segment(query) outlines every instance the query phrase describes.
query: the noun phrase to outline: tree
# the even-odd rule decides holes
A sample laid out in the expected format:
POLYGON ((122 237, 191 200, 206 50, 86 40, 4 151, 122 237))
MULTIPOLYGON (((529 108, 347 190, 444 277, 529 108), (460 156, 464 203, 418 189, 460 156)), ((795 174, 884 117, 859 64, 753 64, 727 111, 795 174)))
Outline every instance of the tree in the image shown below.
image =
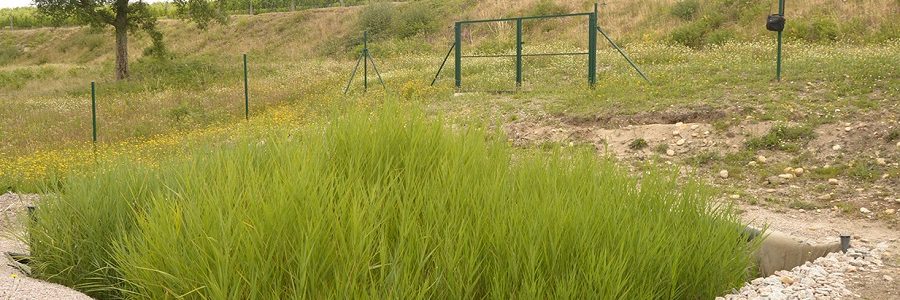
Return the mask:
MULTIPOLYGON (((133 34, 143 31, 149 35, 152 41, 151 52, 161 54, 165 52, 162 33, 157 29, 157 18, 149 11, 149 5, 141 0, 135 2, 127 0, 33 0, 39 11, 58 22, 69 19, 73 19, 82 24, 98 28, 111 26, 115 29, 116 52, 116 80, 127 79, 129 75, 128 60, 128 36, 129 32, 133 34)), ((214 2, 206 0, 174 0, 181 18, 193 20, 199 27, 205 28, 211 20, 224 21, 224 16, 216 8, 221 0, 214 2)))

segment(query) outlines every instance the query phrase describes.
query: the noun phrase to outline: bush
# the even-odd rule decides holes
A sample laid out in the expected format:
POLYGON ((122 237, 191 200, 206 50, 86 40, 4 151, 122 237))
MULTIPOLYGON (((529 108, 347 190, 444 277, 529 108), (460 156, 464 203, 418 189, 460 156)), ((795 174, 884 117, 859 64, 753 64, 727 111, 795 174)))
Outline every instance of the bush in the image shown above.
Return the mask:
POLYGON ((813 128, 806 126, 791 127, 783 125, 777 125, 770 130, 766 135, 748 140, 746 144, 748 149, 753 150, 771 150, 796 151, 800 149, 802 143, 811 140, 814 136, 813 128))
POLYGON ((379 2, 365 6, 360 13, 358 21, 358 26, 360 30, 368 30, 370 35, 374 37, 384 34, 388 34, 391 28, 392 23, 395 16, 395 9, 392 4, 385 2, 379 2))
POLYGON ((628 147, 632 150, 642 150, 648 147, 649 146, 647 142, 647 141, 642 138, 638 138, 629 143, 628 147))
POLYGON ((568 13, 568 9, 552 0, 540 0, 533 5, 526 13, 526 15, 532 16, 551 15, 564 14, 568 13))
POLYGON ((4 44, 0 45, 0 66, 7 64, 13 61, 19 57, 22 53, 22 52, 17 45, 4 43, 4 44))
POLYGON ((705 23, 701 22, 693 22, 677 28, 670 33, 670 39, 675 43, 694 48, 699 48, 703 45, 705 32, 707 29, 705 23))
POLYGON ((29 233, 35 276, 83 290, 98 298, 288 299, 293 298, 409 298, 446 299, 495 298, 709 299, 742 285, 750 265, 750 246, 732 209, 711 203, 711 192, 692 182, 676 182, 677 174, 649 170, 639 182, 609 161, 597 161, 593 152, 513 152, 507 142, 474 129, 450 129, 394 106, 332 119, 327 127, 294 132, 271 132, 262 138, 246 137, 198 151, 192 158, 151 169, 130 162, 105 173, 70 179, 63 187, 45 190, 51 196, 40 203, 29 233))
POLYGON ((712 37, 708 37, 709 33, 717 31, 725 22, 724 16, 718 14, 710 14, 702 18, 676 28, 670 35, 671 40, 676 43, 693 48, 700 48, 705 45, 708 41, 715 41, 720 42, 719 39, 728 38, 727 33, 715 33, 712 37))
POLYGON ((728 29, 718 29, 711 32, 704 37, 704 43, 708 45, 720 45, 724 44, 729 41, 735 40, 735 34, 734 30, 728 29))
POLYGON ((438 28, 437 17, 434 8, 430 7, 425 1, 420 3, 411 3, 404 6, 395 17, 392 26, 395 35, 404 38, 424 34, 432 33, 438 28))
POLYGON ((839 34, 838 25, 831 19, 820 16, 817 17, 812 17, 810 21, 802 21, 793 26, 792 27, 790 22, 786 27, 786 33, 790 34, 810 42, 829 42, 838 40, 839 34))
POLYGON ((693 20, 696 16, 700 8, 700 4, 698 0, 684 0, 678 2, 672 6, 670 13, 674 16, 678 17, 682 20, 688 21, 693 20))

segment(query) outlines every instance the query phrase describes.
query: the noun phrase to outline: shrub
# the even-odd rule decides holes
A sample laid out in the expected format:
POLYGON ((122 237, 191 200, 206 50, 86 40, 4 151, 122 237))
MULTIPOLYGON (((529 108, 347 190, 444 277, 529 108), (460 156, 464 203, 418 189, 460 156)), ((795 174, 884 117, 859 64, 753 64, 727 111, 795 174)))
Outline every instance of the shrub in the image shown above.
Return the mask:
POLYGON ((892 142, 896 140, 900 140, 900 129, 893 129, 885 135, 884 139, 888 142, 892 142))
POLYGON ((563 14, 568 13, 568 9, 552 0, 540 0, 535 3, 526 13, 526 15, 538 16, 543 15, 552 15, 563 14))
POLYGON ((706 25, 702 22, 693 22, 677 28, 670 33, 670 39, 674 42, 692 48, 700 48, 703 44, 703 39, 706 29, 706 25))
POLYGON ((753 150, 770 150, 797 151, 801 147, 800 143, 810 140, 815 136, 812 127, 804 126, 791 127, 783 125, 777 125, 770 130, 766 135, 748 140, 746 144, 748 149, 753 150))
POLYGON ((592 151, 513 152, 507 142, 471 128, 454 130, 389 104, 384 108, 332 119, 327 127, 238 138, 228 144, 201 149, 190 159, 164 164, 158 170, 127 162, 109 172, 70 179, 40 203, 30 230, 35 276, 81 289, 98 298, 286 299, 291 298, 518 298, 687 299, 712 298, 744 283, 752 250, 731 207, 711 203, 711 192, 694 182, 676 182, 676 173, 647 170, 639 182, 609 161, 598 161, 592 151))
POLYGON ((373 37, 388 33, 391 28, 392 23, 395 16, 395 9, 392 4, 385 2, 377 2, 379 3, 370 4, 365 6, 360 13, 358 21, 358 26, 360 30, 368 30, 373 37))
POLYGON ((735 39, 735 31, 728 29, 718 29, 711 32, 704 37, 705 44, 710 45, 721 45, 726 43, 735 39))
POLYGON ((647 141, 642 138, 638 138, 629 143, 628 147, 632 150, 641 150, 646 148, 649 146, 647 142, 647 141))
POLYGON ((700 8, 700 4, 698 0, 684 0, 678 2, 672 6, 670 13, 674 16, 678 17, 682 20, 688 21, 693 20, 696 16, 700 8))
POLYGON ((0 66, 7 64, 13 61, 19 57, 22 53, 18 46, 4 42, 0 47, 0 66))
POLYGON ((794 35, 804 40, 812 42, 829 42, 838 40, 839 34, 838 25, 832 19, 820 16, 810 18, 812 21, 799 22, 792 27, 787 27, 786 32, 791 31, 795 31, 794 35))
POLYGON ((426 34, 434 32, 438 27, 436 14, 434 8, 430 7, 426 1, 419 3, 412 3, 405 5, 394 18, 392 27, 395 35, 403 38, 410 37, 422 34, 426 34))

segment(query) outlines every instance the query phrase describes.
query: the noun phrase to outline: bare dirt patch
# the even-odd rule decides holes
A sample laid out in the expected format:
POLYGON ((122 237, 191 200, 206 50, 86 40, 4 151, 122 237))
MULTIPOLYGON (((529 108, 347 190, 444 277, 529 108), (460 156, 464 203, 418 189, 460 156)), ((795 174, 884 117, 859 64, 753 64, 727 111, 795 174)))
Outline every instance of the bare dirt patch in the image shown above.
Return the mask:
POLYGON ((609 128, 598 123, 586 123, 574 125, 559 119, 542 121, 522 121, 509 124, 505 127, 509 137, 515 144, 521 146, 544 143, 579 144, 587 143, 595 146, 598 150, 623 158, 636 158, 643 159, 656 154, 666 155, 670 157, 696 154, 706 151, 725 153, 735 152, 742 148, 747 139, 765 134, 774 125, 769 122, 743 124, 719 130, 709 123, 686 123, 678 122, 671 124, 628 125, 618 128, 609 128), (644 141, 645 146, 637 147, 638 140, 644 141))
POLYGON ((727 114, 724 110, 713 108, 709 106, 699 106, 688 108, 680 108, 664 111, 657 111, 640 113, 632 115, 624 115, 611 113, 586 116, 564 116, 560 118, 562 123, 574 126, 598 126, 607 128, 620 127, 631 125, 665 124, 688 123, 710 123, 725 118, 727 114))

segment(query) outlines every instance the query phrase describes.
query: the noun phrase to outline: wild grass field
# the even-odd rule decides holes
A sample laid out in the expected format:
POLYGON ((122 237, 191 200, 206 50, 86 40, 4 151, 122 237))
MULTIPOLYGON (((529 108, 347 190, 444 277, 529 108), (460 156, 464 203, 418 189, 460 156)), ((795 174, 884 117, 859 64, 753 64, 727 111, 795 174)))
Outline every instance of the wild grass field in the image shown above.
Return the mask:
POLYGON ((474 128, 451 130, 439 121, 424 121, 421 112, 388 103, 386 108, 368 108, 296 130, 277 130, 234 139, 213 149, 199 148, 185 160, 171 161, 158 168, 147 169, 140 163, 126 163, 102 175, 78 177, 52 193, 57 196, 43 203, 29 233, 36 274, 103 298, 323 298, 567 298, 594 295, 605 298, 710 298, 743 282, 748 273, 752 247, 729 205, 713 205, 705 188, 691 183, 678 187, 673 173, 646 172, 639 182, 608 161, 598 161, 590 151, 514 154, 505 142, 474 128))
MULTIPOLYGON (((586 294, 618 298, 713 298, 741 285, 753 272, 738 216, 746 205, 784 212, 832 211, 841 216, 896 224, 900 181, 900 3, 890 0, 789 2, 784 54, 784 80, 774 81, 775 34, 764 30, 764 18, 774 4, 766 1, 692 0, 607 1, 601 5, 600 24, 652 79, 645 83, 601 37, 598 55, 598 85, 589 88, 584 57, 528 57, 524 63, 524 85, 517 91, 512 58, 464 59, 462 90, 453 90, 452 58, 434 86, 429 85, 452 42, 452 24, 456 20, 589 11, 592 1, 452 1, 391 3, 251 15, 232 15, 227 23, 202 30, 187 22, 171 19, 160 21, 169 54, 162 56, 143 55, 150 38, 136 34, 130 44, 132 79, 114 81, 112 31, 78 27, 0 30, 0 189, 48 195, 29 230, 36 276, 103 298, 318 298, 345 295, 408 298, 577 298, 586 294), (363 94, 358 75, 348 96, 342 93, 360 50, 362 30, 371 31, 370 50, 388 88, 382 89, 370 69, 370 90, 363 94), (90 81, 97 81, 99 143, 91 144, 90 81), (245 121, 241 54, 249 54, 250 119, 245 121)), ((587 44, 582 19, 525 23, 525 53, 584 50, 587 44)), ((466 54, 507 54, 515 52, 515 27, 507 24, 469 26, 464 36, 466 54)))

